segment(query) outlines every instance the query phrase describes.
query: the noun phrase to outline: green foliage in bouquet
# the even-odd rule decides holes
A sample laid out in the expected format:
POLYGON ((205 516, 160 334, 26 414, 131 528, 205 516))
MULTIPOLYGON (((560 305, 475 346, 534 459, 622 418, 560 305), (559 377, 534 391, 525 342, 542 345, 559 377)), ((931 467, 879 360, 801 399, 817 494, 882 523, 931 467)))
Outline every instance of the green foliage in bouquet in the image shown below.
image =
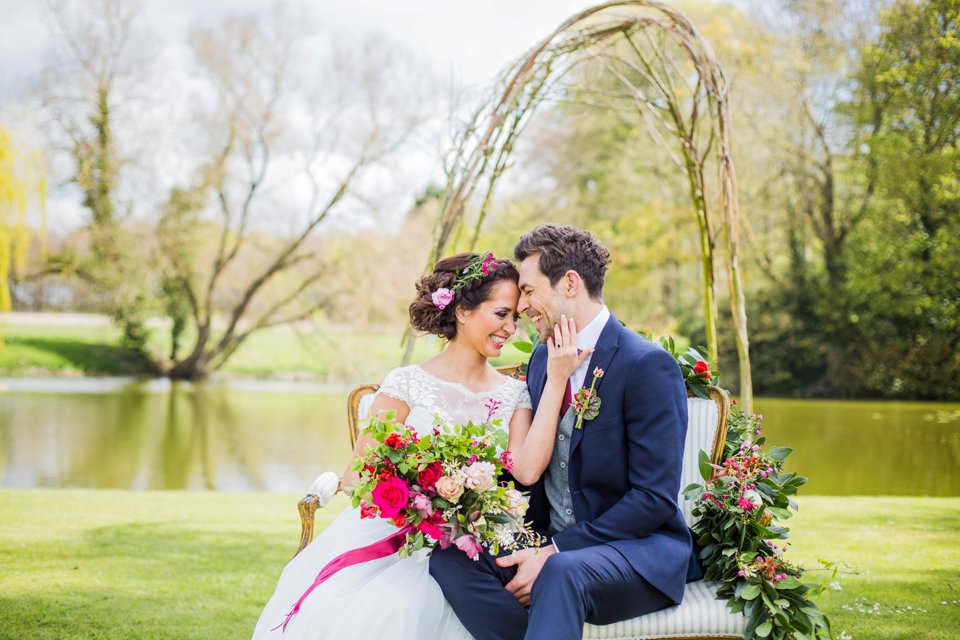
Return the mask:
POLYGON ((722 465, 713 465, 705 452, 700 452, 700 470, 704 484, 692 484, 684 489, 684 496, 696 504, 692 514, 698 518, 693 528, 701 549, 699 557, 705 568, 705 580, 722 582, 716 594, 735 612, 741 612, 747 617, 746 638, 805 639, 830 637, 829 621, 810 598, 823 592, 822 584, 803 582, 803 568, 782 557, 787 545, 776 544, 788 538, 789 530, 778 523, 791 517, 796 505, 791 498, 806 481, 804 477, 783 471, 783 464, 792 449, 781 447, 766 450, 761 424, 762 416, 747 413, 734 405, 730 418, 722 465))
MULTIPOLYGON (((498 476, 512 467, 508 445, 508 433, 498 418, 489 422, 446 425, 438 420, 432 432, 421 436, 408 426, 396 423, 394 411, 379 417, 367 418, 362 433, 374 441, 352 465, 359 474, 359 480, 350 491, 353 506, 360 509, 362 518, 382 518, 407 531, 405 544, 398 550, 402 558, 423 548, 455 545, 473 558, 485 547, 495 555, 503 548, 515 549, 539 541, 539 536, 523 523, 528 501, 510 482, 498 482, 498 476)), ((487 405, 492 415, 497 408, 497 402, 487 405)))

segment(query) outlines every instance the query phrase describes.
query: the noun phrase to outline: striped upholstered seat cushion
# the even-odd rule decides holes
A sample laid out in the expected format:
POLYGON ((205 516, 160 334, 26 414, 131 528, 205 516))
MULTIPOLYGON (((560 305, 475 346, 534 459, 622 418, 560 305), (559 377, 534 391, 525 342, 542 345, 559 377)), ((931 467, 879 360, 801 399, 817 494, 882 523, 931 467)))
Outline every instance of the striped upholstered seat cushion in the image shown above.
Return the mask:
POLYGON ((593 640, 633 640, 663 638, 743 638, 746 620, 744 615, 731 613, 724 600, 716 600, 715 590, 718 584, 699 581, 686 585, 684 599, 681 605, 636 618, 608 625, 585 625, 583 638, 593 640))

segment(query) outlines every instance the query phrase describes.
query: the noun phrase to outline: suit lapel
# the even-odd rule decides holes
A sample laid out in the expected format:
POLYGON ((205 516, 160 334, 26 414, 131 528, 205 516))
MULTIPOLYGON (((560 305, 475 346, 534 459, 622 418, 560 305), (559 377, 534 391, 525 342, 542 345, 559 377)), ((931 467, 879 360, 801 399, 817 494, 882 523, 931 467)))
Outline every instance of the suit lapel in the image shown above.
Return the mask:
MULTIPOLYGON (((611 314, 600 335, 593 354, 591 357, 583 385, 588 388, 593 381, 593 372, 596 368, 607 369, 610 362, 617 351, 620 335, 623 330, 623 325, 611 314)), ((570 450, 571 458, 579 443, 585 429, 589 428, 589 422, 584 422, 581 429, 574 429, 571 438, 571 446, 570 450)), ((598 392, 605 378, 601 378, 596 381, 595 391, 598 392)), ((601 403, 601 413, 603 408, 601 403)))
MULTIPOLYGON (((547 375, 547 371, 545 359, 544 360, 543 365, 535 378, 528 378, 528 382, 530 385, 531 396, 533 403, 534 410, 539 406, 540 399, 545 385, 547 375)), ((533 358, 531 355, 531 362, 533 358)), ((546 348, 544 345, 542 348, 546 348)))

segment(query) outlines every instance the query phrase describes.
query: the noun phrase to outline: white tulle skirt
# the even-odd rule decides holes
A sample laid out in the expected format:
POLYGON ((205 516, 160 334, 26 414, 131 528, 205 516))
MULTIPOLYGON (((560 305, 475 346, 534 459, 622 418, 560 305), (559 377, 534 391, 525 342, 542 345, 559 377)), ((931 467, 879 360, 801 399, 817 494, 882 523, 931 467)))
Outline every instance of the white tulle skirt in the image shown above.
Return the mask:
POLYGON ((253 635, 254 640, 380 639, 387 637, 422 640, 470 640, 471 636, 461 624, 428 571, 428 557, 423 551, 402 560, 397 554, 344 568, 315 589, 303 602, 299 611, 284 630, 270 630, 282 623, 293 605, 313 582, 321 568, 329 561, 343 552, 371 544, 396 532, 396 528, 384 520, 359 518, 359 510, 348 507, 309 545, 284 568, 275 591, 260 617, 253 635))

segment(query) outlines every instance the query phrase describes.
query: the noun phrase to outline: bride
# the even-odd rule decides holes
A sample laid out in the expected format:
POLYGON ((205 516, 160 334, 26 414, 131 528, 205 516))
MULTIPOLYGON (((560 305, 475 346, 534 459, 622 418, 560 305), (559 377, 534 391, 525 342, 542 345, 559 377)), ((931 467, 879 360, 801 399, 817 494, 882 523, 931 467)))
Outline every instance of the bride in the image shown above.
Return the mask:
MULTIPOLYGON (((591 352, 577 353, 573 321, 562 319, 554 328, 555 340, 549 341, 548 378, 536 416, 532 415, 530 398, 525 383, 499 374, 486 360, 499 355, 506 340, 516 332, 519 274, 511 261, 494 259, 492 254, 481 255, 465 253, 443 259, 417 285, 417 294, 409 308, 412 327, 447 339, 443 352, 421 364, 395 369, 385 377, 367 416, 395 410, 396 420, 423 432, 431 432, 436 414, 448 425, 499 418, 509 431, 509 447, 514 463, 512 474, 520 483, 533 484, 547 467, 552 452, 558 416, 569 376, 591 352)), ((359 510, 348 507, 308 546, 287 565, 255 628, 253 639, 382 638, 387 637, 447 640, 471 639, 429 573, 426 549, 402 560, 397 554, 344 568, 309 594, 284 631, 276 628, 327 562, 344 552, 371 544, 397 531, 386 519, 360 519, 359 510)), ((347 488, 357 481, 358 472, 346 471, 342 483, 347 488)), ((353 455, 360 456, 372 439, 360 437, 353 455)))

